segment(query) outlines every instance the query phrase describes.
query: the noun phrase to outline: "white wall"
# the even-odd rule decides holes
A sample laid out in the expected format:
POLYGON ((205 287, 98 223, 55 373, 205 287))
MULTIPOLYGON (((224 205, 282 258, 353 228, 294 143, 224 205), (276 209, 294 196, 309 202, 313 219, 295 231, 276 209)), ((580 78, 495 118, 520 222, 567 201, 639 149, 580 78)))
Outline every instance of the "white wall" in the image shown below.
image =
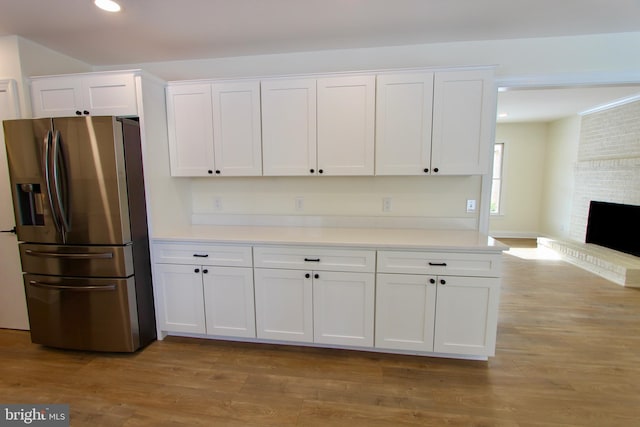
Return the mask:
POLYGON ((545 161, 544 186, 541 217, 541 235, 563 239, 568 238, 570 229, 572 202, 575 187, 574 172, 577 157, 581 117, 576 115, 563 119, 554 121, 549 124, 547 147, 545 161))
POLYGON ((491 215, 490 220, 490 235, 501 237, 537 237, 540 232, 541 205, 543 196, 543 186, 545 170, 545 161, 548 133, 548 127, 546 123, 507 123, 496 125, 496 142, 504 143, 502 211, 500 215, 491 215))
POLYGON ((281 177, 197 179, 192 182, 193 212, 200 215, 217 214, 288 215, 323 216, 377 216, 385 218, 414 217, 433 218, 461 218, 475 224, 477 214, 466 214, 466 200, 478 197, 481 181, 480 176, 440 177, 281 177), (383 197, 392 197, 392 211, 383 213, 383 197), (298 211, 295 206, 295 197, 304 197, 304 211, 298 211), (217 210, 214 202, 217 197, 223 207, 217 210))
POLYGON ((29 97, 29 85, 28 76, 93 71, 91 66, 68 56, 64 55, 18 36, 0 37, 0 79, 12 79, 16 81, 22 117, 31 117, 31 105, 29 97))
POLYGON ((10 79, 15 81, 18 89, 18 98, 21 100, 19 105, 24 105, 21 99, 24 95, 24 91, 22 88, 23 79, 19 54, 18 41, 18 36, 5 36, 0 38, 0 79, 10 79))
POLYGON ((497 77, 504 78, 544 74, 593 73, 633 73, 640 69, 640 56, 636 54, 640 40, 640 32, 614 34, 564 37, 442 43, 386 47, 334 50, 182 61, 128 64, 100 68, 107 69, 141 68, 166 80, 277 75, 282 74, 313 73, 399 68, 474 65, 497 65, 497 77))

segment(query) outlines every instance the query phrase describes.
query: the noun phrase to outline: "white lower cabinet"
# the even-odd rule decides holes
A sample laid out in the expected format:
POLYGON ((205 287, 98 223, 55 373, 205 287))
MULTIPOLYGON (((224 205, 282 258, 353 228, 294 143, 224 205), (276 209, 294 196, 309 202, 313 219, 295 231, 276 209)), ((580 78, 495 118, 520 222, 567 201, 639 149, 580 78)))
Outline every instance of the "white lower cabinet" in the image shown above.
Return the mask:
POLYGON ((180 243, 154 243, 154 286, 157 303, 158 331, 166 333, 189 333, 228 337, 255 338, 255 314, 251 247, 245 246, 180 243))
POLYGON ((255 326, 253 288, 253 270, 248 268, 166 264, 156 264, 155 269, 157 295, 160 303, 159 307, 161 330, 166 331, 236 337, 255 337, 255 326))
POLYGON ((303 342, 311 342, 336 345, 373 347, 375 282, 374 273, 335 272, 256 268, 255 273, 257 338, 303 342))
POLYGON ((265 269, 257 268, 254 273, 255 283, 256 325, 257 329, 256 333, 258 338, 303 342, 313 342, 313 306, 312 283, 310 273, 299 270, 273 269, 265 269))
POLYGON ((484 356, 493 356, 495 352, 499 298, 500 280, 496 278, 441 276, 438 280, 435 320, 434 351, 441 353, 484 356))
POLYGON ((269 246, 254 248, 257 338, 349 346, 372 347, 374 335, 375 267, 375 250, 355 250, 334 248, 269 246))
POLYGON ((164 264, 154 264, 154 284, 158 306, 156 310, 158 318, 159 330, 164 331, 190 333, 206 333, 203 291, 202 276, 200 272, 200 268, 192 265, 164 264))
POLYGON ((327 344, 353 346, 372 347, 374 342, 374 311, 375 289, 375 277, 373 273, 323 272, 313 272, 314 342, 327 344))
POLYGON ((377 348, 481 357, 494 355, 495 351, 500 284, 500 254, 475 254, 432 252, 379 251, 377 259, 376 310, 376 337, 375 344, 377 348), (401 274, 404 272, 415 272, 424 274, 401 274))
POLYGON ((253 268, 223 267, 209 267, 203 266, 204 301, 206 328, 206 333, 210 335, 252 338, 256 337, 254 299, 253 268))
POLYGON ((349 249, 339 248, 288 246, 257 246, 164 243, 154 245, 154 280, 159 330, 164 333, 206 334, 212 337, 226 337, 371 349, 382 351, 484 358, 495 354, 500 284, 500 254, 457 253, 418 251, 349 249))
POLYGON ((436 287, 435 276, 419 275, 387 274, 378 274, 376 286, 376 323, 375 344, 376 348, 433 352, 434 323, 436 306, 436 287))

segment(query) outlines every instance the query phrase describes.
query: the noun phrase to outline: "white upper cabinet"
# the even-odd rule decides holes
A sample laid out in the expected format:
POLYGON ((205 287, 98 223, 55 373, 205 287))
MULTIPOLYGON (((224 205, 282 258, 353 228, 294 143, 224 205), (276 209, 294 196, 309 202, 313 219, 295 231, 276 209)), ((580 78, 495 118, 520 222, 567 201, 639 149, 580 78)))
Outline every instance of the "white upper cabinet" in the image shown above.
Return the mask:
POLYGON ((138 115, 136 86, 134 73, 98 73, 58 76, 36 77, 32 78, 31 87, 33 117, 54 117, 84 115, 101 115, 134 116, 138 115))
POLYGON ((312 175, 317 173, 316 158, 316 79, 294 79, 292 80, 271 80, 263 81, 261 86, 262 98, 263 174, 271 176, 312 175))
POLYGON ((252 82, 224 83, 216 83, 212 85, 214 146, 216 170, 223 176, 258 176, 262 174, 261 140, 260 102, 260 84, 257 80, 252 82))
POLYGON ((489 169, 489 157, 492 150, 492 130, 495 125, 495 102, 496 92, 493 82, 493 72, 489 70, 474 70, 472 71, 462 71, 440 72, 435 74, 434 87, 432 146, 431 161, 432 171, 440 175, 466 175, 487 173, 489 169))
POLYGON ((374 167, 375 97, 375 76, 350 76, 318 79, 318 126, 317 130, 318 140, 318 173, 328 175, 373 175, 374 167))
POLYGON ((418 74, 406 74, 378 75, 377 81, 376 136, 376 175, 410 175, 429 174, 431 166, 431 135, 433 88, 434 73, 422 73, 418 74))
POLYGON ((167 91, 168 135, 169 141, 171 172, 172 176, 207 176, 213 174, 215 169, 213 139, 213 119, 211 95, 211 84, 196 84, 188 85, 168 86, 167 91))
POLYGON ((376 175, 468 175, 483 174, 489 172, 489 159, 492 143, 492 130, 495 123, 495 89, 493 85, 493 75, 491 70, 465 70, 417 73, 381 74, 377 80, 376 138, 376 175))
POLYGON ((173 176, 257 176, 262 174, 260 119, 260 85, 258 81, 224 82, 211 84, 207 83, 170 85, 167 89, 167 98, 168 130, 170 150, 171 172, 173 176))
POLYGON ((271 80, 262 82, 262 111, 264 175, 277 176, 298 175, 373 175, 374 164, 375 76, 349 76, 312 79, 271 80))

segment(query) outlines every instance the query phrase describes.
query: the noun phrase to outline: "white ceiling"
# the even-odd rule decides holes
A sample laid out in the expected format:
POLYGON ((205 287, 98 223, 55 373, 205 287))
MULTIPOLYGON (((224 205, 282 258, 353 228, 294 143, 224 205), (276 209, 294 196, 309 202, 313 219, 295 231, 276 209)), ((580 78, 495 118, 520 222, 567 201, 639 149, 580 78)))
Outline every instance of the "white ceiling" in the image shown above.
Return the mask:
MULTIPOLYGON (((464 41, 632 32, 640 31, 640 0, 309 0, 119 0, 124 10, 117 14, 110 14, 93 7, 93 0, 0 0, 0 35, 18 35, 92 65, 97 66, 318 50, 464 41)), ((518 91, 500 94, 500 104, 507 105, 515 102, 516 95, 524 95, 533 103, 533 92, 518 91)), ((553 104, 556 108, 561 102, 556 100, 553 104)))
POLYGON ((631 98, 640 99, 640 85, 622 86, 580 87, 558 88, 515 89, 498 92, 497 123, 521 122, 547 122, 585 112, 591 109, 631 98), (508 117, 500 117, 500 113, 506 113, 508 117))

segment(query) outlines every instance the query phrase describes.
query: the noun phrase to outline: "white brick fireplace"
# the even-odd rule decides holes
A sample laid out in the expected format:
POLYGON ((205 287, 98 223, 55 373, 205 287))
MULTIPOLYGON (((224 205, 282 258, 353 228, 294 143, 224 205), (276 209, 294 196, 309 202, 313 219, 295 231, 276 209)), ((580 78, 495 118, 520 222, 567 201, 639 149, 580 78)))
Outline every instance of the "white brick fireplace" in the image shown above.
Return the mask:
POLYGON ((569 242, 554 241, 549 239, 540 239, 540 243, 557 251, 567 260, 617 283, 627 286, 640 287, 640 258, 610 250, 584 244, 589 210, 591 200, 633 205, 640 205, 640 99, 632 102, 582 116, 577 163, 575 167, 575 191, 573 197, 569 242))

